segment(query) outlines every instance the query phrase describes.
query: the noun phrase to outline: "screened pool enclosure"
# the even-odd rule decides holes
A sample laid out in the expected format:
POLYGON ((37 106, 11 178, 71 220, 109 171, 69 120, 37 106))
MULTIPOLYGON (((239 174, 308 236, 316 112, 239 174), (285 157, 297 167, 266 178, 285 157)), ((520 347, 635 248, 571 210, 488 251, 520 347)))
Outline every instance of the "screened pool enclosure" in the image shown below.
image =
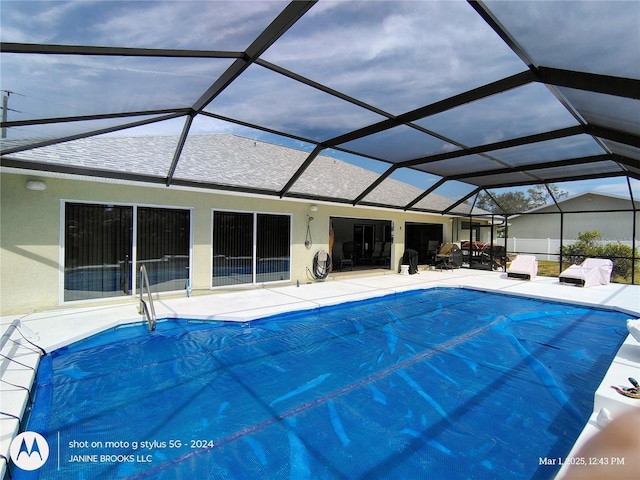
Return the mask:
MULTIPOLYGON (((488 218, 507 237, 513 217, 547 205, 561 246, 576 240, 567 230, 571 217, 581 217, 585 232, 598 228, 601 219, 617 214, 621 241, 631 249, 620 255, 632 263, 631 280, 638 265, 640 166, 640 4, 635 1, 392 1, 26 2, 9 0, 2 3, 0 59, 3 106, 1 155, 3 172, 38 172, 70 178, 87 177, 322 202, 461 216, 471 232, 477 218, 488 218), (210 167, 215 151, 202 145, 203 136, 215 133, 234 134, 248 140, 241 155, 246 167, 233 171, 210 167), (318 171, 330 171, 332 157, 367 170, 367 175, 333 175, 330 181, 318 182, 318 171), (569 204, 561 201, 589 191, 610 194, 622 201, 615 205, 569 204), (295 149, 297 153, 285 162, 267 150, 256 156, 251 150, 253 140, 295 149), (146 144, 122 156, 109 155, 108 142, 126 143, 134 136, 146 144), (528 195, 531 188, 542 194, 537 203, 515 206, 505 203, 509 196, 528 195), (103 156, 83 156, 83 142, 104 142, 103 156), (394 181, 410 185, 402 195, 391 194, 394 181), (206 152, 204 161, 194 164, 195 152, 206 152)), ((88 271, 110 253, 94 250, 94 258, 80 259, 71 248, 65 255, 65 274, 73 287, 65 295, 81 297, 104 282, 125 291, 134 272, 129 264, 163 260, 165 268, 151 274, 159 288, 169 288, 188 279, 190 211, 173 211, 126 205, 111 210, 106 206, 80 207, 93 215, 110 216, 119 251, 111 270, 88 271), (177 225, 175 238, 163 238, 164 248, 148 242, 158 217, 177 225), (136 259, 130 252, 135 241, 136 259)), ((234 223, 245 232, 236 238, 252 243, 252 248, 219 240, 213 251, 213 283, 230 284, 243 277, 285 279, 290 259, 290 217, 245 217, 233 212, 214 212, 213 224, 234 223), (261 248, 260 235, 277 231, 274 242, 261 248), (216 258, 236 257, 236 264, 216 262, 216 258), (236 271, 236 280, 223 273, 236 271)), ((74 206, 68 206, 67 239, 82 245, 73 227, 74 206)))

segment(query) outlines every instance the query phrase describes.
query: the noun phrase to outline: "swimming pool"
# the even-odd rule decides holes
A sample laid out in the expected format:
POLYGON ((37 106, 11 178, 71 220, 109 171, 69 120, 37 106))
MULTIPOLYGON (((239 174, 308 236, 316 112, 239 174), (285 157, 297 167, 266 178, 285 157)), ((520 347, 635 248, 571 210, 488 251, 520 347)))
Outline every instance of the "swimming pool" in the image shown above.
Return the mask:
POLYGON ((626 335, 625 314, 463 289, 439 288, 293 313, 242 324, 163 321, 152 334, 143 324, 118 328, 48 354, 39 367, 37 399, 27 428, 44 434, 51 448, 50 458, 41 469, 30 473, 16 470, 16 478, 332 478, 552 478, 559 467, 541 464, 541 459, 565 457, 592 412, 593 393, 626 335))

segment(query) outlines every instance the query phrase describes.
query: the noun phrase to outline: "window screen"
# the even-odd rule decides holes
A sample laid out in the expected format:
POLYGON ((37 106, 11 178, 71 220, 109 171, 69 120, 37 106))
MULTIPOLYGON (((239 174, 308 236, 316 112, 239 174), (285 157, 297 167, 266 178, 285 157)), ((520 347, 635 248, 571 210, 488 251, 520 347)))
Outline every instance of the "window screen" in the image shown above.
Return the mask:
POLYGON ((290 242, 291 220, 289 215, 260 214, 241 212, 223 212, 215 211, 213 223, 213 286, 235 285, 290 280, 290 242))
POLYGON ((69 301, 110 297, 130 294, 131 287, 132 227, 133 208, 129 206, 95 205, 65 203, 64 284, 64 300, 69 301))
POLYGON ((190 210, 138 207, 137 212, 137 267, 135 271, 139 272, 140 266, 145 265, 149 279, 151 290, 155 292, 180 290, 186 288, 186 282, 189 277, 190 223, 190 210))

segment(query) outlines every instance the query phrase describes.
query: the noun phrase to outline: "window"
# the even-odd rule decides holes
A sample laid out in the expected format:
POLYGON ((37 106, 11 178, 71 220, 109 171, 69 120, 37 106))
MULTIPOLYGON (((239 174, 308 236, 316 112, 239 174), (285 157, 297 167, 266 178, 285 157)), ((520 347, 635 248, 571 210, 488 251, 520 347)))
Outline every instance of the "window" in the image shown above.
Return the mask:
POLYGON ((280 215, 256 213, 213 211, 213 244, 212 283, 214 287, 221 286, 247 284, 290 280, 291 218, 287 215, 280 215))
POLYGON ((82 300, 131 295, 138 283, 132 268, 134 260, 137 273, 141 264, 146 266, 152 291, 157 292, 184 289, 189 276, 190 254, 190 210, 178 209, 70 203, 66 202, 64 210, 64 301, 82 300))

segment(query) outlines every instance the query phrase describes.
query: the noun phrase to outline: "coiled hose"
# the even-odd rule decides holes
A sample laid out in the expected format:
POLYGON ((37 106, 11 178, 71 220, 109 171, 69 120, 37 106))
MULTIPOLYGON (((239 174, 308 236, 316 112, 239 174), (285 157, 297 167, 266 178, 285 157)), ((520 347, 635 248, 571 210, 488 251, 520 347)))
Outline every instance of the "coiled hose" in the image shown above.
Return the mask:
POLYGON ((331 269, 331 263, 332 263, 330 255, 324 250, 321 250, 315 254, 313 261, 313 274, 315 278, 321 280, 325 279, 328 275, 331 269))

